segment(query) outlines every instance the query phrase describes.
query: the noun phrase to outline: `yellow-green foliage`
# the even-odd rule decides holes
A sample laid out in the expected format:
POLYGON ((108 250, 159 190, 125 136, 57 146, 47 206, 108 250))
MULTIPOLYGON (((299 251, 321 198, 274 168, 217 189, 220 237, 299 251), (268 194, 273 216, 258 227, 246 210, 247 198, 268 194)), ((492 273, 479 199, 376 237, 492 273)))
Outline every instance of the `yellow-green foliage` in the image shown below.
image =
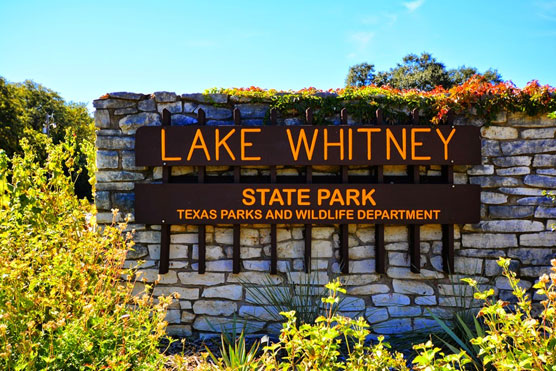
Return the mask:
MULTIPOLYGON (((15 155, 11 160, 0 150, 0 370, 21 370, 54 369, 58 370, 107 368, 119 370, 140 369, 160 369, 164 361, 157 348, 166 326, 165 310, 171 299, 163 297, 156 306, 149 295, 133 296, 134 281, 120 278, 134 276, 122 268, 126 252, 132 245, 125 224, 109 226, 101 232, 95 222, 95 209, 85 200, 80 200, 74 195, 73 186, 78 171, 74 159, 77 146, 73 136, 69 135, 67 140, 55 146, 49 139, 46 144, 48 159, 40 166, 35 152, 26 141, 22 141, 23 155, 15 155)), ((81 149, 91 153, 91 144, 81 149)))
MULTIPOLYGON (((493 289, 475 293, 475 298, 485 300, 485 305, 479 313, 487 327, 487 335, 473 339, 472 343, 477 345, 481 348, 480 355, 483 359, 484 364, 493 366, 497 370, 556 370, 556 258, 551 261, 552 266, 550 275, 544 274, 534 286, 538 295, 544 298, 541 302, 540 314, 534 315, 531 300, 524 289, 520 285, 515 273, 509 270, 510 259, 500 258, 499 262, 518 302, 513 306, 502 300, 490 301, 493 294, 493 289)), ((478 285, 474 280, 466 280, 473 286, 478 285)))

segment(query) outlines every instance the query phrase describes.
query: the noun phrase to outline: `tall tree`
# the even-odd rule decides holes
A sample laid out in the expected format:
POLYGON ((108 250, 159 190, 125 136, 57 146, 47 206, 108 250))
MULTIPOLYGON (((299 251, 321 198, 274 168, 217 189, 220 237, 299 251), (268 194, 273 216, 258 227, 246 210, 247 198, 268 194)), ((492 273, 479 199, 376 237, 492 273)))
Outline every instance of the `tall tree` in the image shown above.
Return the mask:
MULTIPOLYGON (((408 54, 403 58, 402 63, 398 63, 395 67, 387 71, 381 71, 374 73, 374 66, 367 63, 358 64, 350 68, 346 81, 346 86, 362 86, 372 84, 380 86, 388 85, 395 88, 402 89, 418 89, 426 91, 432 90, 437 86, 442 86, 445 88, 449 88, 457 84, 460 84, 475 74, 480 74, 476 68, 463 66, 456 69, 447 70, 444 64, 440 62, 429 53, 424 52, 420 56, 415 54, 408 54), (371 70, 365 74, 364 66, 371 66, 371 70)), ((481 75, 483 75, 488 81, 495 82, 501 82, 501 76, 496 70, 490 69, 481 75)))
MULTIPOLYGON (((44 137, 48 134, 56 144, 63 139, 67 128, 71 128, 79 145, 86 140, 94 143, 95 134, 93 121, 84 105, 65 101, 59 94, 33 81, 27 80, 22 83, 11 83, 0 76, 0 149, 5 151, 9 156, 21 152, 20 141, 24 137, 41 152, 43 151, 44 137)), ((83 173, 78 179, 77 190, 80 196, 90 196, 90 186, 87 182, 88 178, 86 172, 84 156, 79 152, 76 160, 80 163, 83 173)))
POLYGON ((351 67, 348 74, 346 78, 346 86, 363 86, 371 84, 374 78, 374 65, 366 63, 361 63, 351 67))

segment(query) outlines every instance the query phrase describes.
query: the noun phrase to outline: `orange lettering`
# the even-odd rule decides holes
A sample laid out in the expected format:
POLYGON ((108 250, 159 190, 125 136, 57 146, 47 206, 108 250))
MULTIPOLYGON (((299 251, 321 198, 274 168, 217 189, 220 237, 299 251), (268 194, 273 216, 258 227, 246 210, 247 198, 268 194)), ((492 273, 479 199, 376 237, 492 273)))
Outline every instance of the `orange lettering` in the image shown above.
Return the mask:
POLYGON ((367 160, 371 160, 372 153, 371 150, 371 136, 373 132, 379 132, 382 130, 379 128, 359 128, 358 127, 357 132, 365 132, 367 135, 367 160))
POLYGON ((406 140, 406 130, 404 127, 402 130, 402 141, 403 151, 402 149, 399 144, 399 143, 396 139, 392 133, 391 129, 387 128, 386 131, 386 145, 387 143, 386 152, 386 156, 387 160, 391 160, 391 143, 395 143, 394 144, 403 160, 406 160, 407 155, 406 140))
POLYGON ((215 129, 215 155, 217 162, 220 158, 220 147, 222 146, 225 148, 229 155, 232 160, 235 160, 235 156, 226 142, 235 132, 235 129, 232 129, 225 137, 220 140, 219 135, 220 137, 219 129, 215 129))
POLYGON ((311 146, 309 146, 305 132, 305 129, 301 128, 300 131, 296 146, 294 147, 293 139, 292 137, 291 130, 287 128, 287 133, 291 151, 294 159, 296 161, 298 160, 301 144, 303 143, 308 160, 312 160, 313 152, 314 150, 319 129, 314 129, 314 134, 312 138, 311 146))
POLYGON ((210 161, 210 155, 207 147, 201 132, 200 129, 197 129, 196 133, 187 158, 187 161, 190 161, 192 156, 195 149, 202 149, 204 152, 207 160, 210 161), (199 140, 200 144, 196 144, 199 140))
POLYGON ((456 128, 453 128, 449 135, 447 139, 445 138, 444 137, 441 131, 437 127, 436 131, 439 137, 443 143, 444 145, 444 160, 448 160, 448 145, 449 143, 456 131, 456 128))
POLYGON ((166 154, 166 141, 165 130, 163 127, 161 130, 161 155, 162 161, 179 161, 183 159, 180 157, 167 157, 166 154))
POLYGON ((245 133, 247 132, 251 132, 255 133, 257 132, 261 132, 261 128, 247 128, 245 129, 241 129, 241 159, 245 161, 257 161, 261 159, 261 157, 246 157, 245 154, 245 149, 246 147, 250 147, 254 144, 251 142, 246 142, 245 139, 245 133))
POLYGON ((429 156, 416 156, 415 151, 416 147, 424 145, 423 144, 423 142, 417 142, 416 139, 415 133, 418 132, 429 132, 432 130, 429 128, 412 128, 411 131, 411 159, 414 160, 429 160, 432 158, 429 156))
POLYGON ((340 147, 340 160, 344 160, 344 146, 343 129, 340 129, 340 141, 338 142, 328 142, 328 129, 324 129, 324 161, 328 160, 328 147, 336 146, 340 147))

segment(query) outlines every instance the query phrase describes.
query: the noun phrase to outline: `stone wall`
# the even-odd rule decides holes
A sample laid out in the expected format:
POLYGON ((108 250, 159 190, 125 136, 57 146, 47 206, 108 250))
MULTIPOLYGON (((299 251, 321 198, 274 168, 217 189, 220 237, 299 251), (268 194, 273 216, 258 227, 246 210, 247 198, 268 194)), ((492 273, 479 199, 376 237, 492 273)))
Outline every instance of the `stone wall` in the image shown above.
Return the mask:
MULTIPOLYGON (((518 271, 526 288, 530 288, 536 277, 547 270, 551 259, 556 257, 556 233, 551 233, 551 225, 556 222, 556 207, 543 194, 543 190, 556 190, 556 120, 512 114, 500 114, 492 125, 484 125, 481 120, 458 118, 455 123, 481 125, 483 165, 454 167, 456 184, 478 184, 482 186, 480 224, 455 226, 455 275, 450 277, 442 272, 441 228, 438 224, 421 226, 421 274, 411 273, 409 267, 407 227, 386 225, 387 274, 381 275, 374 272, 374 225, 349 225, 350 274, 340 276, 347 286, 349 301, 342 309, 347 315, 364 313, 376 332, 386 334, 425 327, 431 324, 426 308, 442 317, 449 317, 451 312, 461 306, 461 297, 466 287, 457 281, 461 276, 470 276, 482 283, 494 286, 502 298, 511 294, 496 262, 498 256, 513 258, 513 268, 518 271)), ((116 208, 125 214, 131 213, 131 228, 135 229, 135 251, 129 252, 127 266, 135 266, 139 260, 145 261, 140 267, 147 282, 159 281, 154 288, 154 296, 177 292, 181 296, 168 313, 169 333, 183 335, 194 333, 205 334, 230 322, 235 315, 247 318, 249 332, 276 331, 276 325, 261 307, 254 305, 250 292, 239 281, 267 282, 268 277, 276 286, 288 279, 298 282, 304 282, 303 225, 278 225, 278 275, 268 276, 270 261, 270 227, 266 225, 241 225, 242 274, 232 274, 232 225, 207 226, 206 275, 197 274, 197 228, 191 225, 171 225, 170 272, 158 277, 160 226, 133 224, 134 182, 160 182, 163 169, 138 167, 134 163, 134 133, 142 125, 160 125, 162 109, 167 108, 172 114, 172 125, 196 124, 196 111, 201 107, 206 113, 208 125, 232 124, 232 108, 239 107, 244 125, 262 125, 269 105, 251 102, 247 99, 218 94, 211 95, 158 92, 151 95, 128 93, 111 93, 94 102, 97 131, 97 219, 100 224, 112 221, 111 209, 116 208)), ((338 226, 313 227, 312 267, 316 280, 322 284, 339 275, 338 226)), ((242 167, 242 175, 269 174, 268 167, 242 167)), ((403 166, 385 166, 385 175, 405 175, 407 169, 403 166)), ((207 176, 232 173, 230 167, 207 167, 207 176)), ((172 175, 195 175, 194 167, 172 167, 172 175)), ((297 175, 302 173, 302 168, 278 167, 278 175, 297 175)), ((314 166, 314 174, 340 172, 338 167, 314 166)), ((422 166, 422 175, 440 175, 440 166, 422 166)), ((301 118, 278 118, 278 124, 295 125, 303 122, 301 118)), ((349 174, 369 174, 366 167, 350 167, 349 174)))

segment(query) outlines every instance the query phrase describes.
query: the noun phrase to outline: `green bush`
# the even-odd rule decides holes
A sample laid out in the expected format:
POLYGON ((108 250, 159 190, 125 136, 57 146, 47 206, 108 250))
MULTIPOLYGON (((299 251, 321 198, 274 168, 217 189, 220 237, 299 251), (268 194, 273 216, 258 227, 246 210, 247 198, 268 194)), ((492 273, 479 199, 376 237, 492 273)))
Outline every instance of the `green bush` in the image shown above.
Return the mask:
MULTIPOLYGON (((162 368, 165 359, 158 350, 159 340, 164 335, 166 324, 164 319, 171 298, 163 298, 155 305, 150 295, 132 295, 133 289, 142 286, 132 280, 133 272, 122 269, 127 250, 132 248, 131 233, 126 232, 126 224, 107 226, 101 231, 95 222, 95 209, 87 200, 79 199, 74 195, 74 183, 79 171, 73 157, 78 149, 74 136, 69 135, 67 140, 56 145, 48 138, 45 142, 47 157, 43 163, 37 160, 37 153, 25 139, 21 144, 23 155, 14 155, 12 159, 0 150, 0 368, 7 370, 29 370, 46 369, 59 370, 108 368, 118 370, 162 368)), ((90 143, 85 142, 79 150, 92 155, 94 150, 90 143)))
POLYGON ((64 141, 66 130, 70 129, 75 135, 78 146, 75 153, 77 167, 83 169, 82 173, 76 178, 75 191, 78 196, 91 198, 91 185, 87 182, 86 161, 86 155, 80 151, 81 144, 85 142, 94 142, 95 136, 95 127, 85 105, 65 101, 59 94, 39 84, 29 80, 19 83, 10 83, 0 76, 0 139, 1 147, 9 157, 23 153, 23 149, 20 143, 21 139, 26 138, 29 145, 37 150, 37 159, 42 162, 46 157, 46 137, 52 138, 54 144, 64 141))

